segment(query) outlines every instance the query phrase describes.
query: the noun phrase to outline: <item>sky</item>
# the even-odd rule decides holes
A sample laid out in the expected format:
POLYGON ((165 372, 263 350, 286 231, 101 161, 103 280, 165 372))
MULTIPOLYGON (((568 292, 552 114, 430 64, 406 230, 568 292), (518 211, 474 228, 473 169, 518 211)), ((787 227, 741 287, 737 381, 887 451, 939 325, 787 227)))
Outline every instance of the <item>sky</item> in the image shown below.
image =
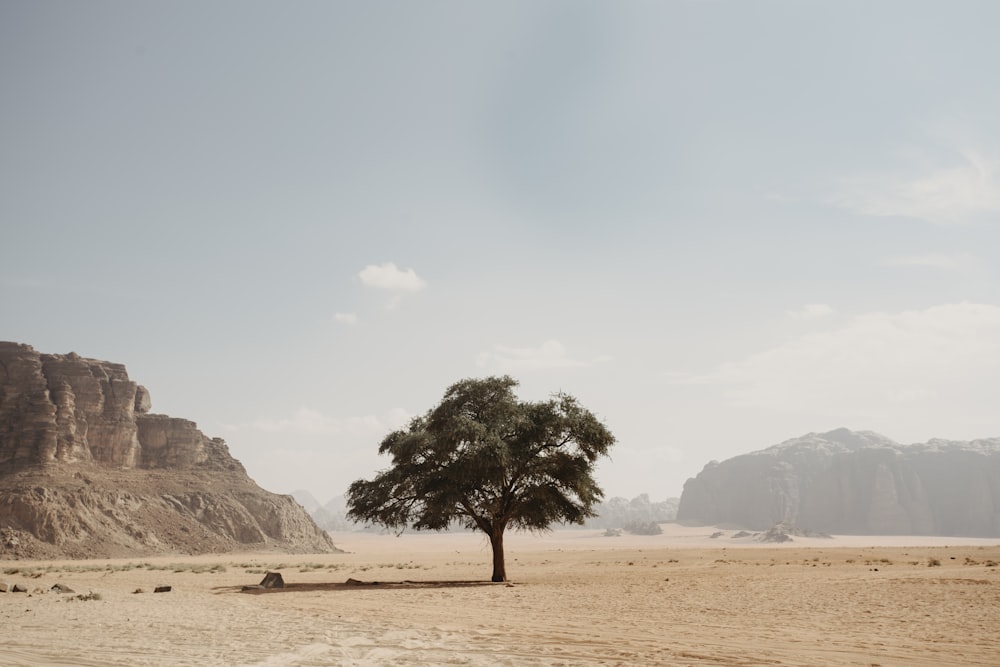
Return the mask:
POLYGON ((464 378, 511 374, 524 401, 569 392, 606 424, 618 441, 595 473, 607 496, 672 498, 708 463, 835 427, 875 431, 901 443, 1000 437, 1000 85, 1000 3, 962 1, 538 1, 142 2, 0 0, 0 340, 126 364, 131 378, 150 390, 154 412, 195 420, 208 437, 223 437, 257 483, 280 494, 305 489, 323 503, 390 464, 376 452, 384 436, 434 407, 450 384, 464 378))

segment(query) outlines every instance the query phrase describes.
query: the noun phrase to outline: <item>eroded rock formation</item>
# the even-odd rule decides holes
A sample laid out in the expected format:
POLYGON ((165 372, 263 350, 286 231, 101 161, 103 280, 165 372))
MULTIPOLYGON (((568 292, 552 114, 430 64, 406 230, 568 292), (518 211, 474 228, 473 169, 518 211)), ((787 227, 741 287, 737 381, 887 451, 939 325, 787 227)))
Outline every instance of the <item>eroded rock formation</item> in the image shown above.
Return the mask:
POLYGON ((840 429, 822 434, 809 434, 760 451, 709 464, 695 477, 686 482, 678 510, 678 520, 718 524, 731 524, 753 530, 765 530, 780 522, 815 531, 844 534, 890 534, 1000 537, 1000 438, 960 442, 937 440, 905 446, 874 433, 840 429))
POLYGON ((220 438, 207 438, 192 421, 149 413, 151 402, 149 391, 130 380, 123 365, 78 356, 41 354, 27 345, 0 341, 0 555, 32 557, 90 557, 177 552, 196 553, 259 549, 325 553, 336 549, 329 538, 291 497, 269 493, 256 485, 220 438))

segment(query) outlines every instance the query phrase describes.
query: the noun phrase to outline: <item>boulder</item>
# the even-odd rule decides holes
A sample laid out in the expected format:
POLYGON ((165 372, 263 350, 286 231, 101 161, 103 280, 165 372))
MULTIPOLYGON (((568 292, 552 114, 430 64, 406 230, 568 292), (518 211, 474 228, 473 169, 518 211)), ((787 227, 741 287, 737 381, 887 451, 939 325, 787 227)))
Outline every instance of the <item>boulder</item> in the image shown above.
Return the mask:
POLYGON ((284 583, 283 578, 280 572, 272 572, 268 571, 260 583, 260 586, 267 589, 274 588, 284 588, 284 583))

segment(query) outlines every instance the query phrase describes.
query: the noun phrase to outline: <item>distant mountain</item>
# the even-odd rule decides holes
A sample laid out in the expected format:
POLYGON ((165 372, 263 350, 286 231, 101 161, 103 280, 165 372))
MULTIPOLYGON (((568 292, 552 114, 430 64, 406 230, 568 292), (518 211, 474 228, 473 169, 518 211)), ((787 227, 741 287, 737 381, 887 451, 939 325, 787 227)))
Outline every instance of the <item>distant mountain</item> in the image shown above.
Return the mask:
POLYGON ((585 525, 590 528, 621 529, 634 524, 657 523, 663 523, 675 520, 679 499, 675 498, 669 498, 663 501, 655 502, 651 501, 647 493, 643 493, 630 500, 623 497, 613 497, 601 502, 594 508, 597 515, 586 520, 585 525))
POLYGON ((296 490, 291 493, 292 498, 297 502, 310 514, 312 514, 321 507, 320 503, 308 490, 296 490))
POLYGON ((923 444, 901 445, 879 434, 838 429, 827 433, 811 433, 756 452, 709 464, 695 477, 686 481, 677 514, 678 521, 694 521, 709 524, 730 524, 752 530, 765 530, 780 522, 815 531, 844 534, 886 534, 1000 537, 1000 437, 962 442, 935 439, 923 444))
MULTIPOLYGON (((669 522, 675 520, 679 498, 671 498, 658 502, 651 501, 648 495, 644 493, 630 500, 623 497, 613 497, 598 504, 595 508, 597 516, 587 519, 584 525, 589 528, 612 529, 621 529, 633 524, 669 522)), ((309 513, 318 526, 328 531, 354 531, 381 532, 384 528, 349 521, 346 517, 347 507, 345 495, 335 496, 322 507, 308 491, 296 491, 291 494, 309 513)))
POLYGON ((372 531, 380 529, 349 521, 346 517, 347 510, 346 499, 342 494, 331 499, 326 504, 320 505, 317 501, 315 508, 305 507, 318 526, 327 531, 342 531, 363 530, 372 531))

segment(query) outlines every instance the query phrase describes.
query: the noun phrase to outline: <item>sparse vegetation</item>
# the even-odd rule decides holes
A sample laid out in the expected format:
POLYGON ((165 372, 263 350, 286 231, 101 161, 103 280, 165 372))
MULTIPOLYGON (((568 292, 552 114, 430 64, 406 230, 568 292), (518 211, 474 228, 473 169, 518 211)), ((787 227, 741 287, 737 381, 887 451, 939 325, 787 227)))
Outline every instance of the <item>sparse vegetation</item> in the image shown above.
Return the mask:
POLYGON ((884 558, 878 559, 868 559, 864 561, 865 565, 891 565, 894 563, 890 559, 884 558))
POLYGON ((80 594, 68 599, 68 600, 91 601, 98 601, 103 599, 100 593, 96 593, 91 591, 85 594, 80 594))
POLYGON ((307 572, 322 569, 324 569, 324 565, 320 563, 304 563, 299 566, 299 572, 307 572))
MULTIPOLYGON (((195 563, 185 562, 162 564, 154 564, 147 562, 130 562, 122 564, 83 564, 79 565, 69 564, 58 566, 50 565, 31 567, 10 567, 3 570, 3 574, 8 575, 19 574, 26 577, 39 578, 45 575, 59 573, 85 573, 104 572, 108 573, 125 572, 138 569, 145 569, 151 571, 171 571, 177 573, 189 572, 197 574, 208 573, 220 573, 228 571, 227 565, 220 563, 195 563)), ((288 567, 282 564, 276 567, 288 567)))
POLYGON ((409 569, 421 569, 421 566, 416 564, 411 561, 407 563, 398 563, 391 565, 384 565, 380 567, 392 567, 396 569, 404 570, 409 569))
POLYGON ((654 521, 641 522, 638 521, 634 522, 630 522, 624 526, 624 530, 632 534, 639 535, 658 535, 663 533, 662 529, 660 525, 654 521))
POLYGON ((227 572, 227 567, 223 564, 206 564, 184 563, 178 563, 162 567, 150 568, 157 570, 171 570, 175 573, 191 572, 195 574, 212 573, 227 572))

